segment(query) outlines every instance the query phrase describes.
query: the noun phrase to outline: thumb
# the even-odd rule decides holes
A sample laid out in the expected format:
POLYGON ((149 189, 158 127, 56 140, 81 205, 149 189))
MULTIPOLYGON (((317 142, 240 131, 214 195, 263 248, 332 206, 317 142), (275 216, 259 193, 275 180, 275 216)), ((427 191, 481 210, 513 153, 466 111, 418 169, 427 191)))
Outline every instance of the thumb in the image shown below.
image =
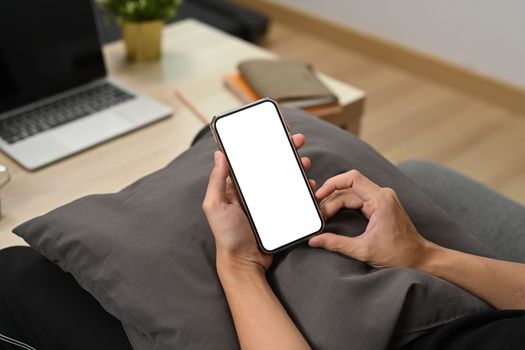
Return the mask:
POLYGON ((319 248, 323 248, 327 250, 339 253, 353 258, 357 258, 356 255, 357 249, 361 242, 355 238, 339 235, 332 233, 323 233, 310 239, 308 243, 310 247, 319 248))
POLYGON ((228 168, 224 154, 220 151, 216 151, 214 155, 215 165, 210 175, 209 182, 206 195, 207 199, 211 201, 217 201, 221 200, 224 195, 226 188, 226 181, 228 174, 228 168))

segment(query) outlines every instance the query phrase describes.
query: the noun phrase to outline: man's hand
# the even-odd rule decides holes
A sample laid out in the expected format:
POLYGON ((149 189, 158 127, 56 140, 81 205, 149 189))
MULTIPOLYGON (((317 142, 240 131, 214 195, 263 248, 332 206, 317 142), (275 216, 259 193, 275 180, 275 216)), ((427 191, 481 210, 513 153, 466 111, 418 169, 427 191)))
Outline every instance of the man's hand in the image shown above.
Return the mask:
MULTIPOLYGON (((234 185, 228 175, 229 170, 226 158, 222 152, 215 151, 215 165, 210 175, 207 192, 202 206, 214 236, 217 250, 217 270, 224 268, 260 268, 263 272, 270 267, 273 257, 259 250, 252 230, 241 203, 234 185)), ((292 138, 294 145, 298 149, 304 145, 305 139, 302 134, 295 134, 292 138)), ((311 167, 311 160, 304 156, 301 160, 305 170, 311 167)), ((311 181, 312 186, 316 183, 311 181)))
POLYGON ((369 221, 366 231, 354 238, 343 236, 332 233, 324 233, 308 240, 311 247, 320 247, 343 254, 368 263, 376 267, 409 267, 416 268, 425 256, 427 248, 431 247, 433 244, 425 240, 418 232, 400 203, 394 190, 387 188, 382 188, 355 170, 328 179, 316 192, 316 197, 321 200, 321 209, 325 218, 331 218, 342 208, 359 209, 369 221))
POLYGON ((337 235, 332 233, 324 233, 309 240, 311 247, 322 247, 357 259, 378 267, 407 267, 417 269, 448 281, 483 299, 497 308, 508 309, 525 309, 525 281, 522 277, 525 273, 525 264, 497 260, 473 255, 445 248, 426 240, 419 234, 401 205, 394 191, 388 188, 381 188, 355 170, 330 178, 317 192, 316 196, 322 200, 321 208, 326 218, 333 216, 342 208, 360 209, 369 222, 365 232, 355 238, 337 235))
MULTIPOLYGON (((264 253, 258 249, 257 243, 234 186, 228 175, 229 174, 227 160, 223 153, 218 150, 215 154, 215 166, 211 172, 206 196, 203 203, 203 207, 215 239, 217 254, 217 272, 229 305, 239 340, 241 349, 309 349, 309 345, 288 315, 266 280, 265 272, 271 264, 272 256, 264 253)), ((305 144, 304 135, 298 134, 291 137, 297 150, 305 144)), ((304 168, 308 169, 311 165, 311 160, 304 156, 301 160, 304 168)), ((316 185, 311 180, 311 186, 316 185)))

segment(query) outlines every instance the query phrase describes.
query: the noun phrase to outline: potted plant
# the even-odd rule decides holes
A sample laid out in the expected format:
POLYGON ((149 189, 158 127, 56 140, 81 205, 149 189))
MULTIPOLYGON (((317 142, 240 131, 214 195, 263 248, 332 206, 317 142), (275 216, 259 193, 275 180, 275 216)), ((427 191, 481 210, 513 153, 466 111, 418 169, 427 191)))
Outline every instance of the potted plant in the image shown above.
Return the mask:
POLYGON ((161 49, 161 37, 163 22, 167 19, 174 17, 181 0, 96 0, 98 4, 112 13, 120 23, 128 60, 135 61, 151 61, 160 59, 161 49))

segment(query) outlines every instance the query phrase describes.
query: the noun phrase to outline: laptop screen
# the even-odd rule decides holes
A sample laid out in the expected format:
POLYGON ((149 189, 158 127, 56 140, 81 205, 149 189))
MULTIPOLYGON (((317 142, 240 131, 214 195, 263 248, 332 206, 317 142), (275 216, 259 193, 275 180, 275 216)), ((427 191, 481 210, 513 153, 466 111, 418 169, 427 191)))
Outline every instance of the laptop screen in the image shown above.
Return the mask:
POLYGON ((0 113, 10 110, 105 76, 105 69, 95 22, 91 0, 32 0, 16 1, 0 0, 0 113))

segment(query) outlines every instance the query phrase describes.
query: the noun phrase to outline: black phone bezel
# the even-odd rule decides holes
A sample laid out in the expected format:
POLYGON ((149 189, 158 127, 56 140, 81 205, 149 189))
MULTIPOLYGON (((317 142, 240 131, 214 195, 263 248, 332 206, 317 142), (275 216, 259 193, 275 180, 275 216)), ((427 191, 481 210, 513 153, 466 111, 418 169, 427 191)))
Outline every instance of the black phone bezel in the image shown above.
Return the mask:
POLYGON ((249 209, 239 185, 233 169, 229 166, 230 175, 235 186, 238 192, 245 212, 257 242, 262 251, 269 254, 273 254, 286 249, 292 246, 307 240, 311 237, 323 232, 325 226, 325 222, 314 193, 312 189, 298 153, 284 119, 276 101, 269 98, 264 98, 253 102, 228 111, 218 115, 214 116, 210 124, 210 127, 216 143, 219 148, 224 154, 230 165, 228 155, 223 146, 222 141, 216 127, 216 122, 220 119, 263 103, 272 103, 275 109, 283 127, 288 140, 289 144, 293 151, 298 165, 301 171, 302 176, 314 204, 322 226, 316 231, 286 244, 271 250, 266 249, 263 245, 249 209))

